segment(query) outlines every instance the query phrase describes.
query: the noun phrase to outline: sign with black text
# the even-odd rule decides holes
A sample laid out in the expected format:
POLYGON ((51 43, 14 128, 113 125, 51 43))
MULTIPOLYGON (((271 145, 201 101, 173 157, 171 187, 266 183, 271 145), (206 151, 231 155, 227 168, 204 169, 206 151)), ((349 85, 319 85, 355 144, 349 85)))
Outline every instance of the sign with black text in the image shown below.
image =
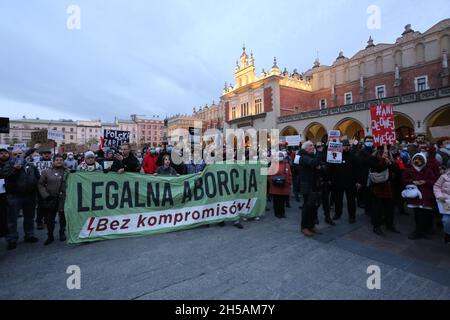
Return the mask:
POLYGON ((117 148, 123 144, 128 143, 129 143, 130 136, 130 132, 128 131, 122 131, 105 129, 104 132, 104 147, 117 148))

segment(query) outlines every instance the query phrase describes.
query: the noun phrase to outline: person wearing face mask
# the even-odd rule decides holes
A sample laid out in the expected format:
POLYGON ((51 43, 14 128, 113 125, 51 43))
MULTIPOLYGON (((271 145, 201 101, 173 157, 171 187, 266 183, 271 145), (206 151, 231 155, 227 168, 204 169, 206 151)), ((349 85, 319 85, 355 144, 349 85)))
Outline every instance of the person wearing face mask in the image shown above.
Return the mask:
POLYGON ((426 166, 427 160, 423 154, 419 153, 412 157, 412 166, 406 169, 403 174, 403 178, 402 180, 404 185, 415 185, 421 193, 421 197, 411 198, 407 198, 408 207, 414 209, 415 221, 415 230, 409 235, 409 239, 414 240, 422 238, 427 238, 427 234, 432 227, 433 223, 433 209, 434 203, 433 188, 436 178, 431 169, 426 166))
POLYGON ((441 165, 445 166, 448 162, 450 159, 450 137, 443 137, 437 141, 437 145, 438 149, 436 154, 436 158, 440 163, 441 165))
MULTIPOLYGON (((332 184, 331 167, 326 161, 327 156, 327 152, 325 146, 322 142, 316 142, 316 156, 320 161, 321 165, 320 176, 322 183, 322 206, 325 219, 325 223, 333 226, 337 224, 332 220, 330 210, 330 196, 332 189, 332 184)), ((318 220, 316 223, 318 224, 318 220)))
POLYGON ((370 168, 369 161, 374 151, 374 140, 372 136, 366 136, 364 139, 364 145, 357 155, 357 181, 361 186, 360 190, 361 194, 361 204, 365 211, 365 214, 371 216, 371 195, 370 190, 367 185, 368 177, 370 168))
POLYGON ((330 166, 335 203, 335 214, 332 220, 338 220, 341 218, 343 210, 343 198, 345 193, 347 201, 347 208, 350 224, 354 224, 356 221, 356 190, 361 188, 361 184, 358 183, 357 178, 357 171, 358 171, 356 158, 351 151, 351 146, 349 140, 345 139, 341 141, 343 145, 342 163, 338 164, 331 164, 330 166))
POLYGON ((286 218, 285 211, 285 207, 289 197, 292 185, 292 175, 290 166, 283 152, 278 152, 276 158, 271 162, 271 166, 269 169, 269 175, 268 179, 269 185, 269 193, 272 195, 274 212, 277 218, 286 218))
POLYGON ((103 169, 99 163, 95 161, 95 154, 91 151, 89 151, 84 154, 84 161, 77 167, 77 171, 88 172, 102 171, 103 169))
POLYGON ((64 214, 64 209, 66 182, 69 171, 65 166, 63 156, 58 154, 54 156, 52 168, 44 170, 40 178, 38 185, 38 190, 43 200, 44 208, 44 218, 48 233, 48 237, 44 244, 45 245, 51 244, 54 240, 54 234, 53 236, 56 215, 58 214, 59 218, 59 226, 60 224, 59 237, 60 241, 65 241, 66 239, 65 232, 66 222, 64 214))
POLYGON ((154 174, 158 168, 157 164, 158 156, 156 152, 155 148, 150 148, 144 158, 142 165, 142 169, 143 173, 148 174, 154 174))
MULTIPOLYGON (((450 202, 450 160, 448 160, 446 164, 446 170, 439 178, 435 184, 433 189, 436 200, 442 203, 442 204, 450 202)), ((444 234, 444 241, 448 244, 450 244, 450 215, 446 214, 442 214, 442 219, 445 236, 444 234)))
POLYGON ((76 171, 78 164, 76 160, 75 161, 73 152, 68 152, 67 154, 67 158, 64 162, 65 167, 70 171, 76 171))
POLYGON ((371 223, 372 223, 374 233, 380 236, 385 236, 380 226, 385 225, 387 230, 394 233, 399 233, 394 224, 394 194, 393 181, 399 171, 397 165, 389 151, 389 147, 386 145, 378 147, 370 161, 370 171, 369 186, 371 191, 372 197, 371 223), (372 176, 377 174, 378 178, 372 176))

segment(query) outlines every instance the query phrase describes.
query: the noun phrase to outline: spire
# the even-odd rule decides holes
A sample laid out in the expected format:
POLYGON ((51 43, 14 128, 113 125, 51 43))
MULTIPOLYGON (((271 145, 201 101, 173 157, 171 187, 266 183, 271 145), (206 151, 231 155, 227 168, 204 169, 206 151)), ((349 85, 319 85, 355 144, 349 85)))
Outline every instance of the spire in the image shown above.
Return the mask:
POLYGON ((277 64, 277 60, 275 56, 274 59, 274 60, 272 68, 278 68, 277 64))
POLYGON ((368 42, 367 41, 368 45, 367 44, 366 49, 369 48, 376 46, 374 44, 374 42, 371 36, 370 35, 368 42))

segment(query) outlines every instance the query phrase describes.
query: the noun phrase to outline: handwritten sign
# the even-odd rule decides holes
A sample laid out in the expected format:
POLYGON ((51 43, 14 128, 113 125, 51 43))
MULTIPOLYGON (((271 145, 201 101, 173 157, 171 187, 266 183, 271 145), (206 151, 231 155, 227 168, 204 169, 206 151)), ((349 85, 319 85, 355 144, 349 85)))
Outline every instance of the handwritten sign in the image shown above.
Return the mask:
POLYGON ((378 106, 372 106, 370 109, 371 116, 372 134, 374 138, 375 147, 381 146, 385 144, 390 145, 395 144, 396 140, 395 123, 393 111, 393 107, 390 103, 378 106))
POLYGON ((64 140, 64 133, 63 131, 53 130, 48 130, 47 135, 47 139, 52 140, 64 140))

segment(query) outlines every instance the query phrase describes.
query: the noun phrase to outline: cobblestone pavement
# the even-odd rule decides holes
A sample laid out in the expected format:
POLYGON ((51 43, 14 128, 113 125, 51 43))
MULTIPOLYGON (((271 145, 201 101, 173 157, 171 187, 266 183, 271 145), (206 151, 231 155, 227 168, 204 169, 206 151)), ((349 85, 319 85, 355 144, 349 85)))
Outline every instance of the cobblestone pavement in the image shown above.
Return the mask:
POLYGON ((287 211, 287 219, 275 219, 271 209, 262 220, 244 222, 245 229, 240 230, 229 224, 224 227, 215 226, 198 228, 180 232, 70 246, 57 241, 48 247, 44 247, 45 231, 36 232, 41 241, 36 244, 19 243, 18 248, 11 252, 6 252, 6 245, 0 248, 0 299, 255 299, 450 299, 450 246, 446 246, 437 235, 431 240, 409 241, 406 234, 410 231, 412 217, 399 216, 397 224, 403 234, 397 235, 389 234, 383 239, 372 234, 367 217, 359 211, 357 224, 351 226, 344 217, 336 227, 325 226, 321 220, 322 235, 309 240, 299 233, 299 222, 300 212, 297 202, 291 201, 292 208, 287 211), (66 270, 69 265, 78 265, 81 269, 81 290, 69 290, 66 285, 67 277, 66 270), (371 290, 367 289, 367 267, 377 265, 381 270, 381 290, 371 290))

